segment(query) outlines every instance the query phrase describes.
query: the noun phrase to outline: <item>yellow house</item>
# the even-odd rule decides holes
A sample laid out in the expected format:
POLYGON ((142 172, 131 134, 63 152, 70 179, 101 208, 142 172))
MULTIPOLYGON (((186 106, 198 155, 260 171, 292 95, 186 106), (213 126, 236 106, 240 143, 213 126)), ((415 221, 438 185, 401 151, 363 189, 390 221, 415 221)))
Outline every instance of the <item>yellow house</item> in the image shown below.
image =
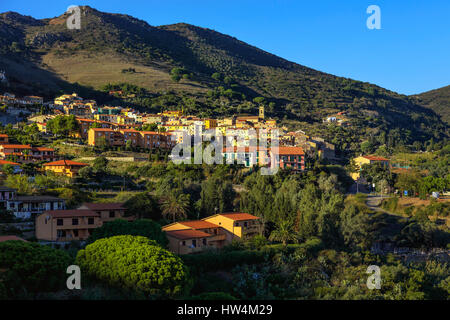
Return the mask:
POLYGON ((51 171, 57 174, 61 174, 65 175, 69 177, 73 177, 77 175, 79 170, 82 168, 89 166, 88 164, 84 163, 77 162, 69 160, 59 160, 61 161, 57 161, 44 164, 44 170, 47 171, 51 171))
POLYGON ((117 116, 116 123, 124 125, 130 125, 135 124, 135 119, 130 117, 124 116, 117 116))
POLYGON ((258 234, 262 231, 262 226, 258 217, 245 213, 223 213, 208 217, 201 220, 175 222, 165 226, 162 229, 166 234, 169 241, 169 249, 176 254, 187 254, 201 252, 210 249, 220 249, 225 245, 231 243, 233 239, 241 239, 258 234))
POLYGON ((376 163, 381 163, 383 166, 388 167, 389 165, 389 159, 384 158, 379 156, 368 155, 366 156, 360 156, 353 159, 354 163, 358 167, 359 171, 351 173, 352 179, 357 180, 360 176, 360 172, 362 165, 366 164, 370 165, 376 163))
POLYGON ((162 116, 173 117, 181 117, 183 113, 183 111, 181 110, 177 110, 175 111, 165 111, 161 113, 162 116))
POLYGON ((260 218, 247 213, 221 213, 202 219, 203 220, 214 224, 219 226, 225 230, 226 237, 226 241, 230 242, 234 239, 243 239, 259 234, 262 230, 262 226, 260 222, 260 218))
POLYGON ((217 120, 215 119, 206 119, 205 122, 205 129, 207 129, 216 128, 217 126, 217 120))

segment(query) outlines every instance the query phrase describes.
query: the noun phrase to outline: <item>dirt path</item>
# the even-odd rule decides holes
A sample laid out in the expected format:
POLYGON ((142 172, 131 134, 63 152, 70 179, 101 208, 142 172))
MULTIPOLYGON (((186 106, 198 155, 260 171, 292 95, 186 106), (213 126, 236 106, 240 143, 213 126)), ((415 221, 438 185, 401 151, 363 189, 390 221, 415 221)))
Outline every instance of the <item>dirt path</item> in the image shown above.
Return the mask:
POLYGON ((389 198, 389 196, 371 195, 367 195, 366 204, 369 208, 375 211, 385 213, 391 215, 399 216, 399 214, 398 214, 384 210, 386 209, 381 208, 381 204, 383 200, 384 199, 389 198))

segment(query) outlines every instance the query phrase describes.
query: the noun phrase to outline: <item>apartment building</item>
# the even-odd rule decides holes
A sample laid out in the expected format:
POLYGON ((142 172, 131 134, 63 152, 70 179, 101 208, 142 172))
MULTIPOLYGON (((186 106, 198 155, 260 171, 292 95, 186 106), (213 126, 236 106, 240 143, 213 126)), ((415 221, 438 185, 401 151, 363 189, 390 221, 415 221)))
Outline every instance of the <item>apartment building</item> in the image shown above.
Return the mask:
POLYGON ((101 227, 102 222, 98 213, 88 210, 49 210, 36 217, 36 238, 40 240, 64 242, 78 240, 86 240, 95 228, 101 227))
MULTIPOLYGON (((284 169, 290 169, 296 171, 305 171, 305 153, 301 147, 291 147, 287 146, 283 147, 278 147, 278 151, 279 159, 278 157, 279 164, 279 168, 284 169)), ((274 159, 273 154, 270 158, 274 159)))
POLYGON ((106 222, 111 221, 118 218, 124 219, 130 221, 134 220, 136 218, 133 216, 125 217, 126 209, 122 203, 83 203, 77 210, 89 210, 94 212, 98 214, 102 222, 106 222))
POLYGON ((56 197, 48 196, 18 196, 14 193, 13 199, 6 200, 6 209, 14 214, 17 218, 24 219, 28 219, 32 216, 43 212, 49 210, 61 210, 65 209, 65 200, 56 197))
POLYGON ((97 146, 103 144, 101 143, 106 143, 106 145, 111 146, 119 147, 125 145, 124 139, 122 133, 119 132, 112 129, 106 128, 91 128, 88 132, 88 144, 92 146, 97 146))
POLYGON ((156 148, 169 149, 175 145, 176 141, 172 141, 172 135, 168 133, 160 133, 148 131, 139 131, 132 129, 121 129, 117 130, 97 128, 90 128, 88 136, 88 144, 92 146, 97 146, 105 141, 108 146, 125 146, 129 140, 131 145, 131 146, 146 149, 152 149, 156 148))
POLYGON ((36 217, 36 238, 41 241, 64 242, 76 240, 83 241, 87 239, 95 228, 101 227, 104 223, 118 219, 124 219, 130 221, 134 220, 135 216, 125 217, 126 208, 124 208, 122 203, 84 203, 78 209, 72 210, 48 210, 36 217))

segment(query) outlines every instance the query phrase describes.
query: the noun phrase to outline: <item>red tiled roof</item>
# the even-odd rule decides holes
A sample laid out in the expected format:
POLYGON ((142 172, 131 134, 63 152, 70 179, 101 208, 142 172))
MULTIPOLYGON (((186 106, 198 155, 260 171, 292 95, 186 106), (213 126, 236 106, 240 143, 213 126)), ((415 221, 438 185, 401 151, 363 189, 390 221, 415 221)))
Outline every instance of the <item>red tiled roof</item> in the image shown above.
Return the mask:
POLYGON ((29 145, 10 144, 1 144, 1 146, 5 149, 31 149, 31 146, 29 145))
POLYGON ((90 210, 96 211, 97 210, 123 210, 127 208, 123 207, 123 203, 84 203, 79 207, 85 207, 89 209, 90 210))
POLYGON ((0 242, 15 240, 16 241, 25 241, 25 242, 27 241, 19 237, 12 235, 8 235, 6 236, 0 236, 0 242))
POLYGON ((200 220, 197 220, 193 221, 185 221, 177 222, 183 225, 187 226, 193 229, 200 229, 213 228, 217 228, 218 226, 212 223, 206 221, 200 220))
POLYGON ((85 163, 77 162, 69 160, 60 160, 58 161, 52 162, 44 164, 44 166, 89 166, 89 164, 85 163))
POLYGON ((42 147, 34 147, 31 149, 38 151, 54 151, 56 150, 52 148, 42 147))
POLYGON ((0 165, 10 164, 11 165, 15 165, 19 166, 21 164, 17 163, 4 160, 0 160, 0 165))
POLYGON ((6 134, 0 134, 0 137, 5 138, 3 137, 8 137, 8 135, 6 134))
POLYGON ((281 155, 303 155, 305 154, 302 148, 300 147, 278 147, 278 154, 281 155))
POLYGON ((185 240, 183 239, 202 238, 210 237, 213 235, 197 230, 192 229, 189 229, 185 230, 166 231, 167 236, 171 236, 178 239, 185 240))
POLYGON ((59 210, 45 211, 44 214, 48 214, 54 218, 61 218, 80 217, 97 217, 100 215, 90 210, 82 210, 78 209, 76 210, 59 210))
POLYGON ((366 156, 362 156, 362 157, 372 161, 388 161, 390 160, 383 157, 379 156, 368 155, 366 156))
POLYGON ((255 220, 260 219, 260 218, 247 213, 222 213, 218 215, 224 216, 231 219, 235 221, 250 220, 255 220))
POLYGON ((110 128, 90 128, 95 132, 114 132, 114 130, 110 128))

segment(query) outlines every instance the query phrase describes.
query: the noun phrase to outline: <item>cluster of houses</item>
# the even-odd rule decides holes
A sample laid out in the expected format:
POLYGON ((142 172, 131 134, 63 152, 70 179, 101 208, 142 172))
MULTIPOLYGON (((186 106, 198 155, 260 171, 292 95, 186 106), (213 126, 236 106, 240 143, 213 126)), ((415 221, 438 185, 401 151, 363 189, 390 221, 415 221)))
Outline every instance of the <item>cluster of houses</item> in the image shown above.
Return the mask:
POLYGON ((18 173, 22 172, 21 165, 25 163, 44 162, 43 167, 43 171, 51 171, 57 174, 62 174, 73 178, 81 168, 88 166, 89 164, 77 162, 70 160, 65 160, 60 157, 53 148, 41 147, 34 147, 29 145, 13 144, 9 142, 9 138, 7 134, 0 134, 0 170, 6 165, 13 167, 13 173, 18 173))
MULTIPOLYGON (((248 167, 255 165, 274 165, 274 159, 278 159, 278 167, 299 171, 305 170, 305 156, 317 152, 320 157, 335 159, 334 145, 330 144, 318 137, 310 137, 302 131, 288 132, 286 128, 277 126, 276 120, 265 117, 264 106, 260 106, 258 115, 248 115, 234 116, 217 119, 210 118, 206 119, 184 114, 183 110, 164 111, 156 114, 141 113, 130 108, 107 106, 98 106, 95 100, 86 100, 74 93, 63 95, 46 104, 52 110, 49 114, 33 116, 27 120, 36 123, 41 132, 47 132, 47 121, 59 115, 75 115, 80 129, 72 136, 85 140, 88 145, 93 146, 118 147, 129 147, 147 150, 160 149, 168 151, 187 137, 193 138, 194 132, 210 130, 224 137, 222 155, 228 164, 230 160, 238 160, 248 167), (272 154, 268 148, 250 147, 251 141, 255 137, 266 140, 270 146, 275 129, 278 133, 279 145, 278 154, 272 154), (152 125, 152 131, 141 129, 147 125, 152 125), (228 137, 234 137, 230 148, 228 137)), ((16 167, 21 163, 40 161, 50 161, 44 165, 44 170, 66 175, 70 177, 76 176, 77 171, 88 164, 67 160, 63 160, 50 148, 13 144, 0 140, 0 160, 9 161, 16 167)), ((38 102, 43 102, 41 97, 38 102)))
POLYGON ((6 92, 2 95, 0 95, 0 102, 5 104, 8 105, 23 106, 36 105, 42 105, 44 101, 43 102, 43 97, 35 96, 30 96, 16 97, 16 95, 11 93, 6 92))
MULTIPOLYGON (((168 249, 177 254, 188 254, 200 252, 211 249, 220 249, 234 240, 242 240, 262 233, 263 227, 259 218, 247 213, 220 213, 200 220, 175 222, 161 228, 168 238, 168 249)), ((92 234, 93 230, 101 226, 105 223, 116 219, 135 220, 135 216, 125 216, 126 209, 119 203, 87 203, 74 210, 48 210, 36 216, 35 233, 37 239, 42 242, 65 243, 72 241, 84 241, 92 234)))
MULTIPOLYGON (((17 217, 30 218, 35 217, 35 238, 42 243, 68 243, 72 241, 85 241, 95 229, 100 227, 105 223, 118 219, 123 219, 129 221, 135 221, 135 216, 126 215, 126 209, 122 203, 84 203, 76 209, 67 210, 63 199, 46 196, 17 196, 15 189, 0 187, 0 204, 6 210, 13 212, 17 217)), ((243 240, 262 233, 263 226, 259 217, 246 213, 232 212, 234 213, 220 213, 199 220, 175 222, 162 227, 167 237, 169 250, 177 254, 187 254, 200 252, 210 249, 219 249, 235 240, 243 240)), ((16 240, 7 235, 4 240, 16 240)))

